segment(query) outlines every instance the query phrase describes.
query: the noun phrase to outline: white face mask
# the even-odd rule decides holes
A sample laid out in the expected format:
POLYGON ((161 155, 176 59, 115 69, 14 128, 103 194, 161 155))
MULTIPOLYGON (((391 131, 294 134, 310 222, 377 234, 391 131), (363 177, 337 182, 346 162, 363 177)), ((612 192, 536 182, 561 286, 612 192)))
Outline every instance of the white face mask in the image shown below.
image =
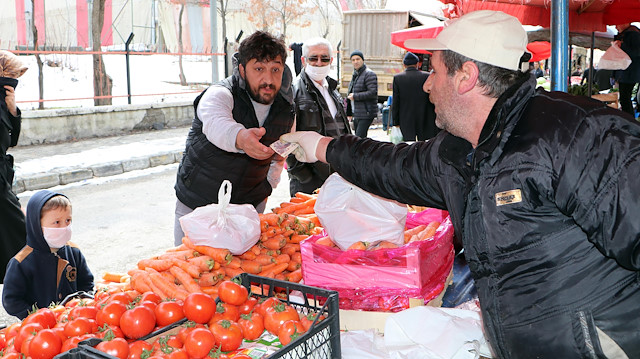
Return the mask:
POLYGON ((44 237, 48 245, 52 248, 60 248, 66 244, 70 240, 72 232, 71 224, 67 226, 62 228, 42 227, 44 237))
POLYGON ((320 81, 326 77, 327 77, 330 71, 330 65, 329 65, 318 67, 308 64, 305 68, 305 73, 314 81, 320 81))

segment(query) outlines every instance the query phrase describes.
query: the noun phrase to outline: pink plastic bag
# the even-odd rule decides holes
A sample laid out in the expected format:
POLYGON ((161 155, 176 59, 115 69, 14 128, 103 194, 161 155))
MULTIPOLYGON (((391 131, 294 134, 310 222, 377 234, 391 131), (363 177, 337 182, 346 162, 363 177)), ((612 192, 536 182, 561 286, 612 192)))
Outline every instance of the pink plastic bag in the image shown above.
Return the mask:
POLYGON ((366 251, 358 250, 343 251, 338 248, 324 246, 315 243, 323 234, 313 236, 301 243, 303 279, 305 284, 339 291, 340 309, 356 309, 376 311, 398 311, 409 308, 409 298, 422 298, 425 304, 439 295, 445 287, 446 279, 452 268, 454 254, 453 243, 453 227, 446 211, 429 209, 419 213, 408 213, 407 218, 407 229, 434 221, 442 221, 432 240, 416 241, 397 248, 366 251))

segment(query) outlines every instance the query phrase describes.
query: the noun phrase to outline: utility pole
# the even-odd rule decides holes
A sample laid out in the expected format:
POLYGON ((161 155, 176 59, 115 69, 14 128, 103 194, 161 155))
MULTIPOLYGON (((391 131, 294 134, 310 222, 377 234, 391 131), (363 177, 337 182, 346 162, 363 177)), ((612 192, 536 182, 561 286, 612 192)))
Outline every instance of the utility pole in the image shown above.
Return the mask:
MULTIPOLYGON (((217 32, 217 0, 210 0, 210 23, 211 49, 212 53, 216 53, 218 49, 217 32)), ((217 55, 211 55, 212 69, 212 83, 218 82, 218 62, 217 55)))

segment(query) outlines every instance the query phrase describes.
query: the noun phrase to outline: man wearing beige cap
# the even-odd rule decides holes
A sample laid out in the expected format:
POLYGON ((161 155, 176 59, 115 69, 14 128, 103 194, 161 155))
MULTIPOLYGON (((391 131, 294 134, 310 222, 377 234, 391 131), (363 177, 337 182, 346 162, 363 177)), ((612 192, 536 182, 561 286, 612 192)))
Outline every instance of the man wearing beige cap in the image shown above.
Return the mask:
POLYGON ((406 203, 448 210, 456 231, 457 249, 462 245, 478 291, 486 335, 497 358, 640 358, 640 231, 640 222, 634 216, 640 212, 640 181, 640 125, 628 115, 591 99, 537 89, 535 76, 519 71, 528 37, 517 19, 504 13, 483 10, 467 14, 449 24, 436 38, 407 41, 405 46, 433 50, 433 72, 423 86, 435 106, 437 126, 443 129, 432 141, 395 145, 346 135, 336 139, 326 138, 310 131, 283 135, 282 139, 300 144, 295 156, 302 161, 326 161, 346 179, 372 193, 406 203))

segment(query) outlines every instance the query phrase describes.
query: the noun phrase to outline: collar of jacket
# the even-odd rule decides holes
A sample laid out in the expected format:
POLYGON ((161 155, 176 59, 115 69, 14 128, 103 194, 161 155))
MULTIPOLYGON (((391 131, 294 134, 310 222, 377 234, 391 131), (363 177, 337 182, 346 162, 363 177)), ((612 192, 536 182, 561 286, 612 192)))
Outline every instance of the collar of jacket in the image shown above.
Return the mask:
POLYGON ((447 133, 439 149, 439 155, 444 161, 457 167, 470 166, 474 168, 484 159, 497 150, 503 150, 498 145, 507 138, 520 117, 521 113, 532 96, 534 96, 536 83, 535 77, 532 75, 524 78, 506 90, 497 100, 489 114, 480 135, 479 143, 474 152, 473 163, 467 163, 467 156, 473 149, 470 143, 466 140, 447 133))
MULTIPOLYGON (((312 82, 313 80, 310 79, 308 75, 306 75, 304 67, 301 71, 300 75, 299 75, 307 88, 308 91, 311 91, 313 85, 314 89, 315 87, 312 82)), ((330 93, 336 89, 337 87, 337 81, 332 78, 328 76, 325 78, 328 84, 328 89, 330 93)))
MULTIPOLYGON (((289 68, 285 63, 283 74, 281 86, 279 93, 289 104, 293 104, 293 92, 292 85, 293 77, 289 68)), ((247 96, 249 93, 246 88, 246 81, 240 76, 239 69, 238 53, 234 53, 232 57, 233 68, 232 77, 239 87, 247 92, 247 96)))
POLYGON ((354 74, 354 76, 362 74, 367 68, 366 64, 364 64, 357 70, 354 69, 353 76, 354 74))

